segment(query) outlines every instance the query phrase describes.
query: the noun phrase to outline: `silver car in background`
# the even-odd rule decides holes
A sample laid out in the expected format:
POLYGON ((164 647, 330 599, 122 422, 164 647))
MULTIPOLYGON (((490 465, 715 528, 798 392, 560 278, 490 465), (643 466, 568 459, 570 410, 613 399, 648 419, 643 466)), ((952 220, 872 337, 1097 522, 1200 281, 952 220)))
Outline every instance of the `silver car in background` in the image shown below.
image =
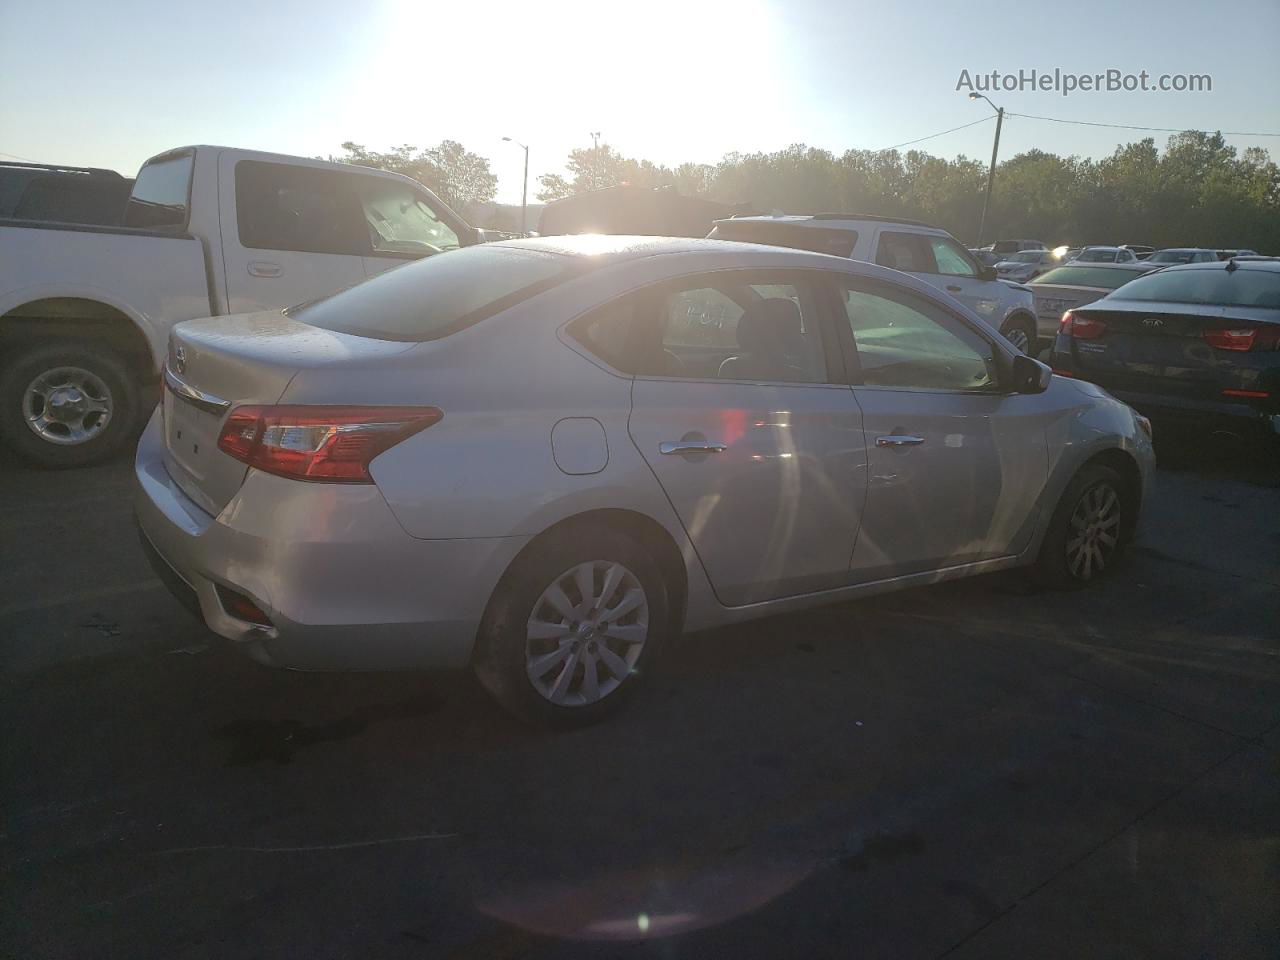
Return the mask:
POLYGON ((647 673, 662 644, 694 630, 889 590, 1026 565, 1053 585, 1082 585, 1110 571, 1134 530, 1153 460, 1147 421, 1097 387, 1052 375, 954 299, 912 276, 871 264, 797 250, 710 240, 578 236, 484 245, 415 262, 302 308, 182 323, 172 333, 163 401, 138 445, 136 506, 143 541, 159 573, 211 629, 264 662, 298 669, 473 668, 488 689, 518 716, 552 724, 589 721, 624 701, 647 673))
POLYGON ((1136 261, 1124 264, 1071 262, 1045 272, 1030 282, 1029 287, 1034 291, 1038 333, 1040 337, 1051 341, 1056 336, 1063 314, 1067 311, 1099 299, 1133 279, 1161 268, 1165 264, 1146 261, 1136 261))

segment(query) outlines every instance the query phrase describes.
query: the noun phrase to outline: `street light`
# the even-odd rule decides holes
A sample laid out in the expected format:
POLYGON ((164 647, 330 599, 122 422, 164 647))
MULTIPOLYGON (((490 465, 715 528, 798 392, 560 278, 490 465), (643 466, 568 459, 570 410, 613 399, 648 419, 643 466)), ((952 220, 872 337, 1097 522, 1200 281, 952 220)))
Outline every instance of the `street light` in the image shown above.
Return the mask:
POLYGON ((522 194, 521 215, 521 236, 526 235, 527 190, 529 150, 528 146, 507 136, 502 137, 503 142, 510 142, 524 149, 524 168, 522 194))
POLYGON ((594 190, 597 186, 599 167, 598 143, 601 133, 598 131, 589 133, 593 140, 593 150, 592 167, 591 188, 594 190))
POLYGON ((972 90, 968 95, 971 100, 985 100, 996 111, 997 121, 985 195, 982 210, 977 242, 977 246, 981 247, 983 241, 986 221, 996 166, 1000 135, 1004 111, 1002 107, 997 107, 987 96, 972 90))

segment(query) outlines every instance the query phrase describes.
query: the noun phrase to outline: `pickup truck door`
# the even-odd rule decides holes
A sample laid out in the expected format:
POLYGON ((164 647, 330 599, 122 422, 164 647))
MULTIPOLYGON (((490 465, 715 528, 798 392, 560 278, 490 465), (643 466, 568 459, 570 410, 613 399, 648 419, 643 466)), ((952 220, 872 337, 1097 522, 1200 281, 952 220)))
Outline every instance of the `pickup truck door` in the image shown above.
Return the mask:
POLYGON ((875 258, 876 263, 909 273, 954 297, 988 321, 998 320, 1001 292, 998 280, 984 280, 979 276, 978 265, 959 244, 945 236, 883 229, 878 233, 875 258))
POLYGON ((286 307, 330 294, 366 279, 364 258, 371 245, 357 195, 359 175, 296 164, 254 160, 227 153, 220 159, 220 217, 228 312, 233 314, 286 307))

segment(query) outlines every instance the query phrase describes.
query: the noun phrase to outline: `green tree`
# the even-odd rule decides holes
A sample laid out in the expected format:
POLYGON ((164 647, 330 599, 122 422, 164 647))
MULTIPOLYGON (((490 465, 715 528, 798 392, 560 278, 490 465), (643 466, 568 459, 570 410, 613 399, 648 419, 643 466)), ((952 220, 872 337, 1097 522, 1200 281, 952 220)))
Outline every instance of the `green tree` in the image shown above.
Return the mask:
POLYGON ((497 177, 490 172, 488 159, 468 151, 457 141, 445 140, 436 146, 422 151, 411 145, 401 145, 383 153, 369 150, 363 145, 348 140, 341 145, 346 155, 334 158, 339 162, 368 166, 409 176, 431 189, 451 206, 458 207, 491 201, 496 193, 497 177))

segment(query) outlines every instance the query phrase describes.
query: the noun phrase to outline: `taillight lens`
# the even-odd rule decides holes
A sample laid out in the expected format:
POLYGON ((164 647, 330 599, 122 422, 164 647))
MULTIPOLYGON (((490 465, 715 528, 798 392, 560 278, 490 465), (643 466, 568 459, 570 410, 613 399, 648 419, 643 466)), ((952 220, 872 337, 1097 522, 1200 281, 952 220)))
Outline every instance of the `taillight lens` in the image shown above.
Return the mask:
POLYGON ((1104 335, 1107 329, 1106 325, 1103 321, 1079 316, 1070 311, 1063 313, 1059 333, 1068 335, 1074 338, 1086 340, 1096 339, 1104 335))
POLYGON ((1280 327, 1268 326, 1248 328, 1211 330, 1204 332, 1203 337, 1215 349, 1245 352, 1253 350, 1262 351, 1271 351, 1280 350, 1280 327))
POLYGON ((373 483, 368 466, 376 456, 441 419, 444 412, 434 407, 291 405, 256 406, 248 405, 234 409, 225 422, 218 441, 219 448, 231 456, 259 470, 294 479, 320 482, 373 483))

